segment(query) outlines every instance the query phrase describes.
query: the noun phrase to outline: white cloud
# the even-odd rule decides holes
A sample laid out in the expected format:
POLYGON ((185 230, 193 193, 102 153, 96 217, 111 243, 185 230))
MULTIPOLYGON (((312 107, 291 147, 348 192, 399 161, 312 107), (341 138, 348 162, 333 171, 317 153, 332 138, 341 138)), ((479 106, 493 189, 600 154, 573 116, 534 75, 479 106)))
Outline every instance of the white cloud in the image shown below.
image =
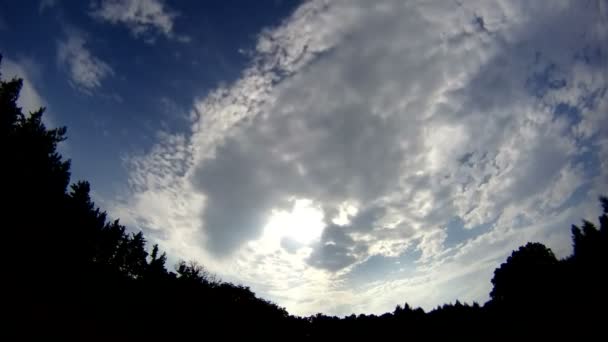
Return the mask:
POLYGON ((14 61, 3 56, 0 68, 1 68, 2 78, 6 80, 14 78, 22 78, 23 83, 20 95, 17 104, 21 107, 23 112, 27 113, 36 111, 40 108, 46 106, 46 103, 39 93, 35 86, 32 82, 32 78, 30 74, 27 70, 35 69, 35 64, 30 60, 14 61), (24 66, 30 66, 30 68, 24 66))
POLYGON ((78 32, 73 31, 69 31, 66 39, 58 42, 57 53, 58 62, 66 67, 69 75, 71 85, 82 92, 89 94, 101 87, 103 80, 110 76, 114 75, 113 69, 105 62, 92 54, 90 50, 85 46, 87 42, 84 35, 78 32))
POLYGON ((184 42, 188 42, 189 38, 185 36, 176 36, 174 32, 174 21, 178 14, 176 11, 172 10, 166 6, 163 0, 100 0, 91 3, 91 15, 96 18, 114 24, 122 24, 127 26, 135 37, 145 37, 147 41, 153 42, 155 34, 161 34, 168 38, 174 38, 184 42))
MULTIPOLYGON (((13 59, 3 56, 0 66, 0 71, 3 80, 18 78, 22 79, 22 86, 17 103, 25 115, 38 110, 45 106, 45 111, 42 120, 47 128, 53 128, 57 127, 55 118, 52 108, 48 108, 48 103, 41 94, 40 89, 36 84, 42 84, 42 75, 41 65, 31 58, 24 57, 16 59, 13 59)), ((70 146, 67 140, 59 143, 58 150, 65 158, 69 158, 70 154, 70 146)))
POLYGON ((428 308, 451 299, 486 300, 492 271, 514 247, 532 239, 544 242, 562 256, 570 251, 568 224, 592 212, 597 194, 608 191, 606 160, 606 53, 606 8, 595 8, 596 2, 561 1, 549 5, 515 1, 421 2, 313 1, 303 4, 282 26, 261 33, 254 62, 234 84, 196 100, 192 115, 192 133, 159 136, 159 142, 148 154, 129 158, 131 191, 116 203, 112 212, 134 226, 148 230, 172 255, 196 258, 227 279, 248 283, 253 289, 297 314, 387 311, 405 301, 428 308), (322 209, 327 224, 319 239, 290 242, 289 233, 267 223, 273 212, 291 210, 295 198, 322 209), (410 253, 419 255, 405 266, 393 263, 390 280, 351 284, 347 276, 371 257, 399 258, 410 253), (459 216, 466 229, 490 228, 454 246, 446 244, 448 223, 459 216), (557 107, 567 104, 579 112, 559 115, 557 107), (354 208, 346 221, 342 216, 345 206, 354 208), (579 190, 581 198, 569 200, 579 190))

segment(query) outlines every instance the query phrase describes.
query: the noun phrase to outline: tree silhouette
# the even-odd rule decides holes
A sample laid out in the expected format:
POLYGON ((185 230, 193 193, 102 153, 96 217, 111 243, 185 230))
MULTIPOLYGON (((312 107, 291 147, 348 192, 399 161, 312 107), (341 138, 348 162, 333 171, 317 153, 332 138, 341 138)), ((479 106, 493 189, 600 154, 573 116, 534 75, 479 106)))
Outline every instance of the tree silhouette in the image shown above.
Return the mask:
POLYGON ((166 253, 164 252, 159 255, 159 249, 158 244, 155 244, 150 255, 150 260, 146 271, 145 276, 147 280, 154 281, 164 277, 167 273, 165 266, 167 259, 166 253))
POLYGON ((205 284, 212 283, 210 274, 204 267, 200 265, 195 261, 190 261, 187 263, 184 261, 180 261, 176 267, 176 271, 178 275, 178 279, 184 282, 188 283, 201 284, 205 284))
POLYGON ((496 302, 513 303, 526 303, 530 304, 542 298, 552 285, 558 261, 551 250, 540 243, 529 243, 513 252, 506 262, 496 269, 492 280, 493 288, 489 296, 496 302))

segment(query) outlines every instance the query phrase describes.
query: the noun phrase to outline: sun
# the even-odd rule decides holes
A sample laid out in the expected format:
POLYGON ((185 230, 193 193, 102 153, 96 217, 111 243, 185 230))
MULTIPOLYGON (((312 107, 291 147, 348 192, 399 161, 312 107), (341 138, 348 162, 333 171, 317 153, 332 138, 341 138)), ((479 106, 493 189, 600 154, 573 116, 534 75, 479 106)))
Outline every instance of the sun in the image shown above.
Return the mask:
POLYGON ((302 244, 308 244, 320 238, 325 226, 323 211, 319 207, 314 205, 313 201, 306 199, 298 199, 293 201, 293 206, 291 210, 278 210, 273 212, 268 221, 268 227, 272 230, 278 232, 281 237, 286 237, 302 244))

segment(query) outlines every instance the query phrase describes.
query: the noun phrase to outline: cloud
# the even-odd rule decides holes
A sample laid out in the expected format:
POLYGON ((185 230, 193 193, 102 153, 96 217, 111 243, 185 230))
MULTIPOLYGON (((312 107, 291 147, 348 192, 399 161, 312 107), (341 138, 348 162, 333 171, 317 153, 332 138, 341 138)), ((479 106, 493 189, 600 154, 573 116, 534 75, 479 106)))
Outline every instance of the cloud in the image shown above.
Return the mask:
POLYGON ((347 233, 348 231, 342 227, 331 225, 325 228, 322 237, 322 244, 315 249, 308 260, 310 265, 331 271, 337 271, 354 263, 357 259, 357 254, 365 253, 365 250, 360 250, 361 248, 365 249, 365 245, 356 246, 355 242, 347 233))
POLYGON ((114 24, 122 24, 127 26, 134 37, 144 37, 147 41, 153 43, 156 35, 163 35, 167 38, 172 39, 177 39, 184 42, 188 42, 189 38, 185 36, 176 36, 173 30, 175 19, 179 14, 164 4, 163 0, 101 0, 91 2, 91 14, 94 18, 114 24))
POLYGON ((39 5, 39 9, 38 7, 39 13, 42 13, 48 9, 51 9, 57 5, 57 0, 40 0, 39 5))
MULTIPOLYGON (((36 111, 43 107, 47 108, 42 118, 44 124, 48 127, 57 127, 54 118, 53 110, 48 108, 48 103, 41 94, 40 89, 36 84, 42 84, 41 65, 37 63, 34 59, 23 57, 17 59, 13 59, 3 56, 0 66, 0 70, 3 80, 8 80, 14 78, 18 78, 22 79, 22 86, 19 98, 17 100, 17 105, 22 108, 22 113, 27 114, 36 111)), ((66 140, 59 144, 59 148, 63 155, 68 155, 69 146, 66 140)))
POLYGON ((57 51, 57 57, 58 63, 66 67, 69 76, 70 84, 75 88, 87 94, 89 94, 101 87, 103 80, 110 76, 114 75, 114 71, 107 63, 93 55, 89 49, 85 46, 87 42, 84 35, 75 31, 69 31, 66 39, 58 42, 57 51))
POLYGON ((131 188, 111 211, 132 225, 146 230, 174 256, 198 259, 226 279, 244 282, 262 295, 298 314, 388 311, 405 301, 428 308, 448 300, 486 300, 492 271, 515 247, 529 240, 543 241, 562 256, 570 252, 568 225, 595 212, 596 195, 607 192, 606 178, 608 86, 605 43, 608 33, 606 8, 596 1, 558 2, 551 5, 508 1, 455 3, 336 1, 308 1, 277 27, 261 32, 252 63, 235 83, 196 100, 191 114, 192 132, 160 135, 158 144, 146 155, 127 157, 131 188), (289 212, 299 199, 322 211, 324 231, 316 238, 294 244, 290 227, 273 224, 273 211, 289 212), (351 277, 364 267, 383 267, 390 279, 351 277), (388 265, 374 266, 375 259, 396 261, 388 265))
POLYGON ((23 80, 23 84, 19 98, 16 104, 21 107, 24 113, 34 112, 40 108, 46 106, 46 103, 35 86, 32 82, 32 78, 30 74, 27 70, 36 70, 36 64, 32 61, 27 59, 19 61, 15 61, 3 56, 1 66, 2 78, 6 80, 14 78, 20 78, 23 80))

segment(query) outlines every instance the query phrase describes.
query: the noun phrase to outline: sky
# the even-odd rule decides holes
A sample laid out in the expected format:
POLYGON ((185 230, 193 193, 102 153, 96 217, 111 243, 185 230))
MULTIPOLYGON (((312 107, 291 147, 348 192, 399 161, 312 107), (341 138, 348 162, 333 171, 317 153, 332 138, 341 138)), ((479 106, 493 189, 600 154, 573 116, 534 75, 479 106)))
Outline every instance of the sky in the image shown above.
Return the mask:
POLYGON ((224 280, 242 284, 296 315, 383 313, 404 302, 427 309, 456 300, 483 303, 488 299, 493 271, 513 250, 531 240, 545 243, 559 258, 571 254, 570 225, 586 218, 595 221, 600 212, 597 197, 608 192, 608 0, 536 1, 503 0, 417 1, 412 0, 258 1, 168 1, 158 0, 16 1, 0 0, 0 47, 2 76, 25 79, 20 104, 27 112, 45 105, 47 126, 68 126, 68 140, 59 147, 63 155, 72 159, 72 178, 91 181, 95 202, 134 232, 143 231, 150 243, 158 243, 174 264, 178 259, 195 260, 224 280))

